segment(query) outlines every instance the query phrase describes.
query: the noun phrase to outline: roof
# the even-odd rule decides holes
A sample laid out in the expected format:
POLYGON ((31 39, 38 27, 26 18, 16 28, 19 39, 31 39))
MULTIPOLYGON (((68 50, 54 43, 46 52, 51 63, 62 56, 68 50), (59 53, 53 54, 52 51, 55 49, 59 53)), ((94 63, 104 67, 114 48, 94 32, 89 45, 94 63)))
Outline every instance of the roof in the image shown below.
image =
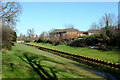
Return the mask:
POLYGON ((95 30, 91 29, 87 31, 90 33, 100 33, 102 31, 99 29, 93 29, 95 30))
POLYGON ((101 30, 97 29, 93 30, 94 29, 91 29, 87 31, 79 31, 78 34, 89 33, 100 33, 101 30))
POLYGON ((72 28, 68 28, 66 29, 56 29, 51 33, 62 32, 70 31, 74 31, 78 32, 79 30, 72 28))
POLYGON ((78 34, 88 33, 87 32, 89 31, 79 31, 78 34))

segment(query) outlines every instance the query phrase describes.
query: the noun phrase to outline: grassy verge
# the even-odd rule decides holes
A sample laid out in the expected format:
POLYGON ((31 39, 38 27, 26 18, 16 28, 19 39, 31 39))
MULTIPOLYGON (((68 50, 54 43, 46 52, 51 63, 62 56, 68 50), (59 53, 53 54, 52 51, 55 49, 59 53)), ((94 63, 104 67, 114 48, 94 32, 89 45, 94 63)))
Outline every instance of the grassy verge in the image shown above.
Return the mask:
MULTIPOLYGON (((2 77, 5 78, 39 78, 44 79, 49 78, 50 80, 54 80, 60 78, 104 78, 92 72, 84 69, 80 67, 74 65, 66 62, 62 60, 68 60, 66 59, 56 55, 53 56, 53 54, 47 52, 41 51, 35 48, 26 46, 20 44, 16 44, 12 49, 11 51, 2 51, 2 69, 3 74, 2 77), (60 58, 62 59, 59 59, 60 58)), ((72 60, 71 62, 73 62, 72 60)))
POLYGON ((115 50, 111 51, 102 51, 94 49, 91 49, 87 47, 74 47, 63 45, 54 46, 48 43, 34 43, 30 42, 32 43, 26 43, 29 44, 34 44, 32 45, 40 46, 53 49, 66 52, 75 54, 79 55, 93 58, 102 60, 114 63, 119 63, 118 59, 119 59, 118 53, 119 55, 120 51, 115 50))

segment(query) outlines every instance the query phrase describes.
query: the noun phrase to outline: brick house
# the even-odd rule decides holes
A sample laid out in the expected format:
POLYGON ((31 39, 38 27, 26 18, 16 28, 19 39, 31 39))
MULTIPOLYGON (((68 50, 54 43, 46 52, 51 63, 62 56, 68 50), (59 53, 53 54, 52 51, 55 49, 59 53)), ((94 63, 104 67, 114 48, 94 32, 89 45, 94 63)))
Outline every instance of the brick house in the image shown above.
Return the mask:
POLYGON ((50 35, 54 35, 54 37, 60 37, 64 39, 67 38, 77 38, 78 36, 78 34, 79 30, 72 28, 69 28, 65 29, 57 29, 50 33, 50 35))
POLYGON ((67 28, 69 29, 56 29, 52 32, 49 34, 52 35, 57 38, 57 37, 65 39, 76 38, 79 36, 90 35, 98 34, 102 31, 99 29, 94 29, 96 30, 91 29, 87 31, 80 31, 76 29, 72 28, 67 28))
POLYGON ((81 36, 88 35, 88 31, 79 31, 78 34, 78 36, 81 36))
POLYGON ((99 29, 94 29, 96 30, 90 29, 92 30, 88 30, 88 35, 91 35, 98 34, 102 31, 99 29))
POLYGON ((102 31, 98 29, 95 30, 91 29, 87 31, 80 31, 78 32, 78 36, 90 35, 89 36, 91 35, 98 34, 102 31))

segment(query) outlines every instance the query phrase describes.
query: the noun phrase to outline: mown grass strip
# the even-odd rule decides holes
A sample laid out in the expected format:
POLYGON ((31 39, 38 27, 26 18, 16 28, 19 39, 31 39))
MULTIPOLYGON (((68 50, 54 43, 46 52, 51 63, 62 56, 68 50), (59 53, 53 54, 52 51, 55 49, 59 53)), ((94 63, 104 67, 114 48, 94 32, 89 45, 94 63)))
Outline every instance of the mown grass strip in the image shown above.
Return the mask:
POLYGON ((119 64, 111 63, 110 63, 103 61, 96 59, 98 60, 91 58, 82 56, 69 53, 60 51, 47 48, 42 47, 40 46, 41 47, 29 44, 26 45, 30 46, 35 47, 41 50, 48 51, 46 52, 51 52, 56 54, 59 55, 63 54, 64 56, 68 55, 68 57, 72 57, 81 59, 89 61, 96 62, 98 65, 98 63, 106 65, 112 67, 116 68, 120 68, 120 65, 119 64))
MULTIPOLYGON (((85 66, 89 67, 89 68, 102 72, 100 71, 107 73, 105 72, 115 75, 113 76, 117 76, 119 79, 119 71, 120 73, 119 68, 112 67, 107 65, 103 65, 98 63, 94 63, 90 61, 82 59, 81 61, 81 58, 76 58, 70 55, 61 54, 61 51, 53 52, 57 50, 54 50, 42 47, 32 45, 28 44, 29 46, 36 47, 40 49, 50 52, 54 54, 55 52, 55 54, 66 58, 71 59, 78 62, 85 64, 85 66), (49 50, 50 50, 51 51, 49 51, 49 50), (91 66, 91 67, 90 68, 90 66, 91 66)), ((87 57, 86 56, 86 58, 87 58, 87 57)))
POLYGON ((87 47, 73 47, 64 45, 60 45, 54 46, 48 43, 34 43, 30 42, 32 43, 28 43, 26 44, 30 44, 34 45, 48 48, 61 51, 70 53, 79 55, 87 57, 89 57, 97 59, 102 60, 113 63, 119 63, 118 59, 119 59, 118 53, 119 55, 120 51, 115 50, 111 51, 102 51, 94 49, 91 49, 87 47))
MULTIPOLYGON (((11 51, 3 51, 2 58, 3 56, 3 78, 42 78, 40 77, 45 78, 57 79, 60 78, 99 78, 103 79, 103 77, 99 76, 101 75, 95 74, 95 73, 84 69, 69 63, 67 63, 58 58, 56 58, 52 56, 48 55, 52 53, 50 53, 38 50, 38 49, 19 44, 16 44, 12 49, 11 51)), ((60 57, 56 55, 54 55, 57 57, 60 57)))

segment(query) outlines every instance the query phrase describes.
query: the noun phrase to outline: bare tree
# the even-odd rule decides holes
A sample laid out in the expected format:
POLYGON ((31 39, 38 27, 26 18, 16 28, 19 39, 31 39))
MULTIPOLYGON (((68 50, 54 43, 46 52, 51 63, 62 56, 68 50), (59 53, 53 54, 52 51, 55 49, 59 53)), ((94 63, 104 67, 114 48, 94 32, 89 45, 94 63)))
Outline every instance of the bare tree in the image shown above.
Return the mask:
POLYGON ((100 29, 100 25, 99 27, 95 22, 93 23, 92 24, 90 28, 91 29, 100 29))
POLYGON ((45 32, 42 32, 39 37, 39 39, 40 41, 45 42, 45 32))
POLYGON ((27 36, 23 35, 23 40, 26 41, 26 37, 27 36))
POLYGON ((20 15, 22 7, 21 9, 21 6, 19 2, 14 2, 16 1, 12 2, 0 2, 0 5, 2 5, 2 12, 1 13, 3 14, 0 15, 0 19, 2 19, 2 23, 5 25, 9 25, 11 27, 16 27, 13 25, 16 25, 16 23, 18 20, 18 16, 20 15))
POLYGON ((106 46, 114 45, 115 47, 115 45, 119 46, 115 43, 120 43, 119 41, 120 39, 119 34, 119 30, 116 28, 120 28, 116 26, 118 26, 118 18, 113 14, 105 14, 105 15, 101 17, 97 23, 92 26, 95 30, 96 26, 100 29, 101 29, 100 35, 95 37, 100 38, 103 40, 102 44, 104 44, 106 46))
POLYGON ((94 23, 91 25, 91 29, 96 29, 105 28, 107 24, 110 28, 111 27, 116 26, 118 24, 118 20, 116 16, 113 14, 109 14, 111 13, 107 14, 105 12, 104 16, 101 17, 98 22, 94 23))
POLYGON ((106 25, 111 26, 116 26, 118 23, 117 16, 116 18, 114 14, 105 14, 98 22, 99 26, 102 28, 104 28, 106 25))
POLYGON ((39 38, 37 34, 35 37, 35 40, 39 40, 37 39, 39 38))
POLYGON ((28 29, 27 32, 27 36, 29 41, 33 41, 34 39, 34 29, 32 28, 33 29, 28 29))
POLYGON ((16 41, 17 35, 15 31, 14 32, 13 27, 15 27, 16 23, 18 20, 18 16, 20 15, 21 11, 21 6, 19 2, 4 2, 0 1, 0 23, 3 23, 1 24, 0 25, 1 28, 2 26, 2 33, 1 31, 2 35, 2 47, 4 48, 8 48, 9 46, 9 50, 11 46, 8 45, 12 45, 8 42, 11 41, 16 41))
POLYGON ((65 24, 64 27, 67 28, 74 28, 74 25, 72 24, 65 24))
POLYGON ((20 41, 24 40, 23 39, 23 36, 21 32, 20 34, 20 41))

